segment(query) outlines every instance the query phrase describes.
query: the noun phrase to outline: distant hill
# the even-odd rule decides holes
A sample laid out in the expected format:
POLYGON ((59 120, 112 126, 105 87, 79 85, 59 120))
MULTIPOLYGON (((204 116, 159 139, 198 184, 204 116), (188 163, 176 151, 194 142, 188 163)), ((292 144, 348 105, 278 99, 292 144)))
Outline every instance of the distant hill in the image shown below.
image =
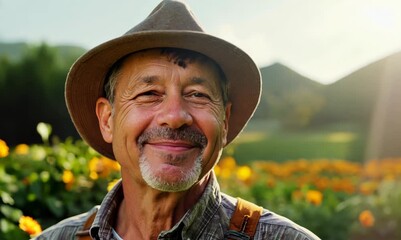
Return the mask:
MULTIPOLYGON (((0 58, 4 57, 10 60, 11 61, 16 61, 20 60, 29 49, 32 45, 25 43, 21 42, 17 43, 10 43, 0 42, 0 58)), ((54 46, 54 47, 58 52, 62 58, 68 60, 66 61, 70 61, 73 59, 75 60, 78 56, 82 55, 86 50, 84 48, 76 46, 64 45, 57 45, 59 46, 54 46)))
POLYGON ((323 86, 322 84, 312 80, 300 74, 288 67, 284 65, 279 63, 274 64, 260 69, 263 80, 263 90, 268 91, 272 93, 277 93, 283 90, 287 89, 295 89, 301 87, 315 88, 319 88, 323 86))
MULTIPOLYGON (((373 112, 378 99, 383 77, 386 73, 386 66, 389 61, 396 61, 401 57, 401 52, 399 52, 369 64, 341 79, 329 85, 324 85, 303 76, 278 62, 268 67, 261 68, 261 72, 263 80, 263 91, 260 106, 255 114, 255 117, 261 117, 276 118, 275 113, 271 111, 272 97, 276 97, 281 101, 285 101, 289 97, 300 92, 307 92, 313 94, 315 98, 321 96, 324 100, 324 105, 316 114, 313 119, 313 123, 318 124, 323 124, 335 122, 350 122, 368 126, 370 123, 373 112)), ((302 104, 311 100, 299 98, 302 104)), ((399 75, 401 75, 401 69, 399 75)))
POLYGON ((356 122, 365 125, 369 124, 373 113, 374 108, 378 100, 380 90, 382 86, 383 79, 386 73, 386 66, 389 61, 394 61, 400 58, 401 52, 399 52, 374 62, 329 85, 324 88, 322 93, 326 98, 326 107, 317 115, 317 120, 323 122, 334 122, 339 121, 344 122, 356 122))
POLYGON ((281 115, 287 115, 292 113, 284 112, 284 108, 288 109, 289 105, 293 105, 291 101, 299 101, 294 98, 307 98, 311 96, 318 96, 320 99, 320 93, 324 85, 303 76, 291 69, 279 63, 274 64, 260 69, 263 81, 263 87, 261 101, 255 116, 257 118, 265 117, 278 119, 284 117, 281 115))
POLYGON ((14 61, 18 61, 20 59, 27 49, 28 48, 28 44, 26 43, 6 43, 0 42, 0 57, 6 57, 10 60, 14 61))

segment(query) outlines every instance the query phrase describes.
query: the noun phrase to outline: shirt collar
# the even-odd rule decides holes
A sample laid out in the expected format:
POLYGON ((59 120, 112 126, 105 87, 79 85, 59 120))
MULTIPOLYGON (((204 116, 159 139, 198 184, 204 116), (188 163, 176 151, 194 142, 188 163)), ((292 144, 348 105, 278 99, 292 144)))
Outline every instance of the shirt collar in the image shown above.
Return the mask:
POLYGON ((159 237, 176 236, 178 231, 182 230, 182 234, 183 235, 179 234, 183 239, 187 239, 188 237, 199 236, 205 229, 208 224, 213 218, 216 212, 219 208, 221 204, 221 198, 219 186, 217 182, 216 178, 213 172, 210 174, 210 178, 208 184, 205 189, 204 192, 199 200, 184 216, 172 229, 167 231, 163 231, 159 237))
MULTIPOLYGON (((213 172, 211 172, 209 181, 199 201, 189 210, 187 212, 181 220, 170 230, 161 232, 160 237, 165 238, 170 238, 170 236, 174 236, 181 235, 180 232, 182 229, 182 237, 199 236, 204 230, 215 214, 218 210, 221 204, 221 198, 219 186, 213 172)), ((124 198, 123 193, 122 181, 120 180, 105 197, 100 207, 90 231, 91 236, 96 239, 110 239, 112 235, 112 228, 116 215, 118 211, 118 207, 124 198)))
POLYGON ((117 214, 119 205, 122 201, 124 197, 123 192, 122 186, 122 182, 120 179, 115 185, 106 195, 101 204, 97 214, 90 230, 90 234, 92 238, 99 239, 111 239, 112 233, 112 227, 114 224, 115 218, 117 214))

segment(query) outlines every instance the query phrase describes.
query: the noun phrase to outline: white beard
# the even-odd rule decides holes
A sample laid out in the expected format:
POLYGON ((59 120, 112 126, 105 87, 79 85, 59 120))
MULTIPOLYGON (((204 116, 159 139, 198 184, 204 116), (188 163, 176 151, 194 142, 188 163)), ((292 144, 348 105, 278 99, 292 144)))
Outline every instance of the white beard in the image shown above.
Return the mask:
POLYGON ((182 172, 182 176, 178 181, 174 182, 168 182, 163 179, 163 177, 157 176, 157 173, 152 168, 149 163, 146 157, 143 154, 139 159, 139 164, 140 170, 142 177, 149 186, 155 189, 165 192, 178 192, 187 190, 195 184, 198 180, 201 174, 202 170, 202 157, 200 156, 196 158, 193 167, 187 172, 182 172))

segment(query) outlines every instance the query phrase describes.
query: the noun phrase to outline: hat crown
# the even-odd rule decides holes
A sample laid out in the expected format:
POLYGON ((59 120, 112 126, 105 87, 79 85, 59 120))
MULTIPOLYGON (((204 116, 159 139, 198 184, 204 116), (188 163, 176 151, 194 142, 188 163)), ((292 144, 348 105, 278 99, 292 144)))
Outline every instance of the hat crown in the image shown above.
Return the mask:
POLYGON ((128 31, 125 35, 133 34, 138 32, 149 31, 177 30, 182 31, 195 31, 204 32, 202 28, 196 20, 194 15, 187 5, 181 1, 171 0, 164 0, 151 12, 147 18, 137 25, 128 31))

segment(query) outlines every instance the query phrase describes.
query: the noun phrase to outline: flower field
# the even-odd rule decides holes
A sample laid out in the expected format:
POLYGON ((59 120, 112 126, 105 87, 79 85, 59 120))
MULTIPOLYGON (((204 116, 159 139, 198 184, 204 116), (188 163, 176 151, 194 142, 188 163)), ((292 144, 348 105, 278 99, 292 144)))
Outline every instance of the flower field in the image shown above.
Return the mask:
POLYGON ((227 193, 251 200, 268 209, 285 216, 306 227, 314 232, 323 239, 401 239, 401 183, 401 159, 385 159, 368 161, 364 164, 334 159, 298 160, 279 163, 268 161, 256 161, 247 166, 238 166, 232 157, 224 157, 216 167, 215 172, 218 177, 221 187, 227 193))
MULTIPOLYGON (((275 212, 285 216, 310 229, 323 239, 401 239, 401 159, 386 159, 374 160, 364 163, 357 163, 344 160, 328 159, 302 159, 280 163, 269 161, 256 161, 246 165, 238 165, 234 158, 226 154, 214 169, 224 192, 250 200, 275 212)), ((89 210, 92 206, 100 203, 103 197, 119 177, 119 166, 115 161, 99 156, 96 152, 81 141, 66 140, 61 142, 56 139, 48 142, 49 126, 42 125, 40 131, 44 144, 31 145, 21 144, 12 148, 4 141, 0 139, 0 231, 1 239, 26 239, 37 234, 50 225, 66 217, 89 210)))

